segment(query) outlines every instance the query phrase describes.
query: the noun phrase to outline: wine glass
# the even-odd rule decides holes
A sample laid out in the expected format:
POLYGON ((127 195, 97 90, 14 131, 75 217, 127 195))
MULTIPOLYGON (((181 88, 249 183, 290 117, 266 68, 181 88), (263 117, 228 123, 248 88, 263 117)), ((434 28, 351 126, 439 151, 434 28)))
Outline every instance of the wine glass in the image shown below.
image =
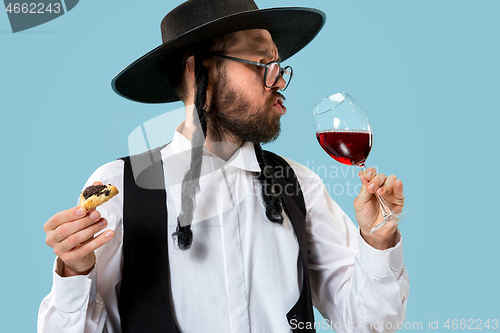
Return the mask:
MULTIPOLYGON (((365 161, 371 149, 372 143, 372 130, 368 118, 360 106, 346 93, 342 92, 330 96, 322 100, 312 109, 316 132, 317 139, 321 146, 332 158, 341 163, 349 165, 357 165, 365 172, 365 161)), ((395 221, 396 226, 400 222, 407 212, 394 213, 390 207, 386 204, 385 200, 377 195, 375 195, 378 201, 384 217, 383 221, 371 229, 370 233, 374 232, 390 221, 395 221)))

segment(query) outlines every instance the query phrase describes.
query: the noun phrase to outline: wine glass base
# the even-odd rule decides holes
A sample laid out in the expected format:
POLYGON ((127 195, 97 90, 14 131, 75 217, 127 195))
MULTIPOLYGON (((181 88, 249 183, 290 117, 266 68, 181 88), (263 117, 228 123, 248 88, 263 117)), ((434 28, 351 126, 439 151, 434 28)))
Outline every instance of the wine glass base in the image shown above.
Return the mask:
POLYGON ((398 225, 412 210, 408 210, 397 214, 392 214, 385 217, 383 221, 374 227, 370 230, 370 234, 374 233, 382 227, 389 222, 394 221, 395 221, 394 225, 398 225))

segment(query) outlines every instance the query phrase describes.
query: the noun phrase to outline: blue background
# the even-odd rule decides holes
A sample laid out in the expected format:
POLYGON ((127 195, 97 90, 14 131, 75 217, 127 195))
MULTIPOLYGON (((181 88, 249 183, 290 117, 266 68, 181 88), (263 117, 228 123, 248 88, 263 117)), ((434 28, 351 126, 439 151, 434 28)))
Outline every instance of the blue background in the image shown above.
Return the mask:
MULTIPOLYGON (((404 236, 405 262, 412 281, 406 321, 423 323, 423 331, 428 331, 429 322, 439 320, 439 330, 448 331, 443 326, 447 319, 499 319, 498 249, 499 219, 497 210, 498 164, 499 87, 499 1, 384 1, 256 0, 259 7, 303 6, 322 9, 327 15, 327 23, 317 38, 303 51, 285 63, 294 67, 294 79, 286 92, 288 112, 283 119, 283 134, 267 148, 307 165, 320 173, 335 199, 352 218, 353 184, 357 184, 356 170, 333 161, 322 150, 315 139, 310 110, 318 100, 335 92, 346 91, 364 108, 372 123, 375 142, 367 163, 387 174, 394 174, 403 180, 408 208, 416 211, 399 226, 404 236)), ((0 13, 0 106, 3 128, 0 132, 2 189, 1 194, 1 252, 3 256, 1 280, 0 332, 29 332, 35 330, 38 306, 51 287, 54 253, 45 244, 44 223, 52 214, 73 206, 86 179, 100 165, 128 154, 128 136, 137 126, 167 111, 179 108, 181 104, 149 105, 135 103, 119 97, 111 90, 110 81, 124 67, 161 43, 159 24, 164 15, 180 1, 89 1, 81 1, 71 12, 41 26, 15 34, 11 32, 6 12, 0 13)))

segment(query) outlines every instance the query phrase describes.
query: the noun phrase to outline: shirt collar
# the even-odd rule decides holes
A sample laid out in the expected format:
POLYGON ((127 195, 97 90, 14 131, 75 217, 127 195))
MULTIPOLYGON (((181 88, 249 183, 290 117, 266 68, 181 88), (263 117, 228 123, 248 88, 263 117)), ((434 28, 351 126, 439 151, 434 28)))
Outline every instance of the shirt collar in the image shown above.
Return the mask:
MULTIPOLYGON (((255 154, 254 144, 250 142, 244 142, 235 152, 231 158, 227 161, 225 161, 213 153, 205 147, 203 149, 203 155, 209 157, 218 162, 217 164, 221 167, 226 167, 230 166, 252 172, 260 172, 261 170, 255 154)), ((162 155, 169 156, 191 150, 191 141, 178 131, 183 124, 182 122, 177 128, 174 134, 172 142, 164 148, 163 147, 162 155)))

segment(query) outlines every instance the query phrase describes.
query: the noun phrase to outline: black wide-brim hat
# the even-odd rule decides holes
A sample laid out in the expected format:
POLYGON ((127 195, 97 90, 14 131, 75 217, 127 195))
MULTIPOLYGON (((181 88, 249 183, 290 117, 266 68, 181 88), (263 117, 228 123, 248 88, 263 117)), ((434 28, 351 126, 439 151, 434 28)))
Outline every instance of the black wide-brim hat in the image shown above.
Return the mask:
POLYGON ((265 29, 270 33, 282 60, 286 60, 306 46, 317 34, 323 26, 327 16, 320 10, 294 7, 282 8, 259 9, 253 0, 189 0, 174 9, 164 17, 160 25, 163 43, 140 58, 121 71, 112 81, 112 89, 121 96, 134 101, 146 103, 165 103, 179 101, 178 97, 166 74, 168 56, 177 51, 199 42, 219 37, 232 32, 250 29, 265 29))

